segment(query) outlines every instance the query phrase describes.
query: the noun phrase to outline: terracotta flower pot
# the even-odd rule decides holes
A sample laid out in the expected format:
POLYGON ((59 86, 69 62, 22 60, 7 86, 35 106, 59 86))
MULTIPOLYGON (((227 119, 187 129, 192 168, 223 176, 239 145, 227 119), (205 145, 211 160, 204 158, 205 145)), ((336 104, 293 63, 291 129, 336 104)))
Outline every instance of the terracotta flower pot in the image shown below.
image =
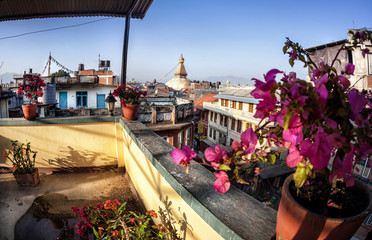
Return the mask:
POLYGON ((34 172, 31 174, 25 174, 13 173, 14 176, 16 180, 19 185, 32 186, 37 186, 40 181, 38 169, 36 168, 34 172))
POLYGON ((24 113, 24 118, 28 120, 32 120, 36 118, 36 111, 37 107, 36 104, 25 104, 27 105, 22 105, 23 115, 24 113))
POLYGON ((123 106, 122 104, 122 110, 124 118, 131 120, 135 120, 138 112, 139 106, 140 105, 134 105, 126 104, 126 106, 123 106))
POLYGON ((296 201, 292 196, 289 190, 289 185, 293 180, 293 173, 284 182, 282 190, 282 196, 279 207, 277 217, 276 240, 296 239, 300 240, 321 239, 333 240, 350 239, 358 229, 368 214, 372 205, 371 198, 372 200, 371 194, 363 183, 356 181, 354 185, 367 202, 367 205, 366 209, 354 216, 345 218, 328 218, 312 212, 306 209, 296 202, 296 201))

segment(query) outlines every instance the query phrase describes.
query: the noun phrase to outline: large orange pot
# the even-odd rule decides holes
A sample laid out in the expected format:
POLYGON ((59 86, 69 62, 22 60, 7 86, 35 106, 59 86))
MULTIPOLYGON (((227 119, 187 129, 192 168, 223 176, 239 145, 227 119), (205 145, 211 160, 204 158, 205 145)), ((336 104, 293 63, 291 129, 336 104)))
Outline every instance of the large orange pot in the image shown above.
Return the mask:
POLYGON ((371 207, 371 201, 372 197, 366 186, 362 183, 358 181, 355 182, 355 186, 367 203, 366 209, 354 216, 346 218, 328 218, 309 211, 296 202, 289 190, 289 185, 293 180, 293 173, 285 180, 282 191, 282 195, 277 216, 276 240, 286 240, 290 239, 307 240, 320 239, 335 240, 350 239, 358 229, 368 214, 371 207))
POLYGON ((22 105, 23 115, 24 113, 24 118, 28 120, 32 120, 36 118, 36 111, 37 107, 36 104, 25 104, 27 105, 22 105))
POLYGON ((123 106, 122 104, 122 110, 124 118, 131 120, 135 120, 138 112, 139 106, 140 105, 134 105, 126 104, 126 106, 123 106))

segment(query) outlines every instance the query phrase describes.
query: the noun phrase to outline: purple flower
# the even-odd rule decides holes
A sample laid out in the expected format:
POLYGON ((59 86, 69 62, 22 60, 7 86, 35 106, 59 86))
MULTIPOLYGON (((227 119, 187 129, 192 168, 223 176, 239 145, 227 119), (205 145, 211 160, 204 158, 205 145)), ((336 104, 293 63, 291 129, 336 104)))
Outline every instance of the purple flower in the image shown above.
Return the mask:
POLYGON ((366 57, 364 56, 370 53, 368 52, 370 52, 368 48, 366 48, 362 50, 362 55, 364 59, 366 57))
POLYGON ((297 163, 303 160, 303 156, 301 156, 299 151, 298 150, 296 146, 292 145, 289 148, 289 153, 286 160, 288 167, 293 168, 297 166, 297 163))
POLYGON ((326 103, 328 96, 328 91, 324 83, 328 82, 328 78, 327 74, 326 74, 321 77, 321 78, 317 80, 313 79, 313 80, 315 84, 315 91, 318 93, 319 97, 319 101, 324 107, 326 104, 326 103))
POLYGON ((205 151, 204 154, 206 159, 211 162, 219 162, 223 159, 225 159, 227 158, 227 154, 224 148, 223 148, 218 145, 217 145, 214 150, 212 147, 208 147, 205 151))
POLYGON ((244 149, 246 153, 251 153, 254 151, 255 147, 257 144, 257 137, 252 128, 249 128, 241 134, 241 142, 244 149))
POLYGON ((177 164, 185 166, 194 158, 198 155, 197 154, 187 146, 185 146, 181 149, 175 149, 171 152, 171 156, 174 162, 177 164))
POLYGON ((300 145, 300 154, 305 157, 309 159, 311 164, 318 170, 320 170, 328 166, 328 163, 330 159, 330 155, 333 149, 331 145, 328 142, 327 137, 327 133, 325 133, 321 127, 319 127, 317 133, 314 135, 313 140, 307 139, 303 141, 300 145))
POLYGON ((345 67, 345 74, 350 75, 354 75, 355 65, 351 64, 353 63, 348 63, 345 67))
POLYGON ((345 89, 349 88, 350 84, 350 83, 349 79, 343 76, 339 75, 340 76, 337 76, 338 81, 339 81, 341 86, 345 89))
POLYGON ((229 190, 230 186, 230 182, 228 176, 225 171, 221 171, 217 173, 214 173, 217 178, 217 179, 213 185, 216 191, 220 193, 225 193, 229 190))
POLYGON ((348 96, 352 111, 351 120, 353 120, 358 126, 362 126, 364 125, 364 121, 368 121, 368 119, 363 119, 363 117, 360 112, 364 109, 369 102, 368 99, 365 94, 361 93, 357 90, 355 89, 353 89, 349 91, 348 96))

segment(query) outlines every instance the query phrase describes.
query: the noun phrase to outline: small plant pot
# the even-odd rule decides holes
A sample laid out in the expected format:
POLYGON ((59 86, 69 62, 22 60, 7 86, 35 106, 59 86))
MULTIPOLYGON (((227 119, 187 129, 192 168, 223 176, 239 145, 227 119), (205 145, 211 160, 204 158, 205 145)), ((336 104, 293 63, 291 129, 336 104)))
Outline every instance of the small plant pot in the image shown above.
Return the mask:
POLYGON ((355 180, 355 186, 359 194, 363 196, 367 207, 361 212, 355 214, 354 216, 342 218, 329 218, 310 211, 299 204, 290 193, 289 186, 293 179, 293 174, 288 176, 283 185, 282 192, 282 196, 279 207, 277 217, 276 240, 301 239, 301 240, 326 239, 331 240, 350 239, 358 229, 368 214, 372 204, 372 199, 371 194, 365 184, 355 180))
POLYGON ((138 108, 139 110, 139 105, 134 105, 126 104, 126 106, 123 106, 122 104, 122 110, 124 118, 131 120, 135 120, 137 118, 138 108))
POLYGON ((36 117, 36 112, 37 108, 36 104, 25 104, 27 105, 22 105, 23 115, 24 113, 24 118, 28 120, 34 120, 36 117))
POLYGON ((34 172, 31 174, 25 174, 13 173, 14 176, 18 184, 18 185, 27 186, 34 186, 34 187, 38 185, 40 181, 39 173, 37 167, 34 172))

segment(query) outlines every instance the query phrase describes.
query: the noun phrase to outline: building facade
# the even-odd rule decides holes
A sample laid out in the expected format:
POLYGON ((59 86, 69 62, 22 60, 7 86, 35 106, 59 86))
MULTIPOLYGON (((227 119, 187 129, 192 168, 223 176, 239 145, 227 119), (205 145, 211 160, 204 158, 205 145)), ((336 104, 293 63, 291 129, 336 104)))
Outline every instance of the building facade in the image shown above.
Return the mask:
POLYGON ((240 141, 240 136, 242 132, 249 128, 255 129, 259 123, 258 119, 254 118, 255 111, 258 101, 251 96, 250 93, 254 88, 229 88, 215 96, 218 100, 218 102, 204 102, 203 107, 204 109, 209 111, 208 128, 208 132, 207 139, 203 141, 209 146, 222 145, 229 148, 233 141, 240 141))

